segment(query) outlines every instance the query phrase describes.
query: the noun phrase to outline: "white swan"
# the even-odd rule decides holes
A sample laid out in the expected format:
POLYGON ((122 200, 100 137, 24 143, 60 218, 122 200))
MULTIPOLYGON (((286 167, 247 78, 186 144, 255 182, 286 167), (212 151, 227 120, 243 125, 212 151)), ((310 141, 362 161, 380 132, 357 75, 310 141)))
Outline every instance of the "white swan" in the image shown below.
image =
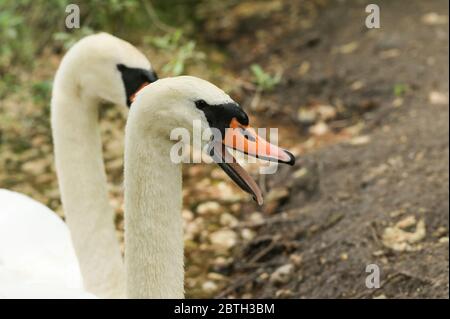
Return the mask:
POLYGON ((225 146, 237 149, 248 154, 275 161, 293 164, 295 160, 292 154, 275 146, 270 144, 256 134, 254 130, 248 127, 248 117, 240 107, 224 92, 209 82, 193 77, 184 76, 159 80, 141 90, 133 104, 128 117, 125 136, 125 257, 127 298, 182 298, 184 293, 183 243, 181 210, 182 206, 182 181, 181 164, 175 164, 170 157, 170 152, 175 142, 169 139, 172 128, 185 128, 192 133, 193 120, 201 121, 202 129, 218 129, 224 137, 207 143, 215 146, 213 157, 231 178, 244 190, 252 194, 258 202, 262 203, 261 193, 255 182, 251 178, 236 162, 226 163, 219 161, 225 157, 225 146), (231 127, 237 130, 225 130, 231 127))
POLYGON ((67 226, 57 215, 45 206, 24 195, 6 190, 0 188, 0 298, 89 298, 93 296, 84 291, 81 275, 67 226))
POLYGON ((85 37, 71 48, 63 59, 55 77, 52 100, 52 124, 56 165, 60 186, 63 205, 70 234, 65 224, 48 208, 26 196, 5 190, 0 190, 0 297, 83 297, 95 295, 101 297, 123 297, 125 292, 125 273, 113 222, 113 212, 108 202, 106 177, 104 168, 98 122, 99 102, 106 101, 121 105, 130 105, 135 93, 143 86, 156 80, 156 75, 147 59, 131 44, 105 33, 85 37), (79 266, 74 251, 74 247, 78 258, 79 266), (84 287, 89 293, 83 292, 84 287))
MULTIPOLYGON (((261 192, 249 175, 235 162, 228 163, 220 161, 225 158, 225 146, 233 148, 249 154, 270 160, 293 164, 295 159, 290 153, 270 144, 256 134, 254 130, 248 127, 248 117, 238 105, 220 89, 208 82, 197 78, 185 76, 160 80, 144 88, 138 95, 129 115, 126 128, 125 171, 125 236, 126 296, 133 298, 182 298, 184 294, 183 244, 181 210, 182 203, 181 188, 181 165, 171 162, 170 151, 175 142, 169 138, 172 129, 182 127, 192 132, 193 121, 200 120, 203 129, 214 128, 225 134, 224 138, 207 142, 214 147, 213 158, 242 189, 253 195, 258 202, 262 202, 261 192), (236 128, 238 133, 226 131, 229 127, 236 128)), ((85 230, 78 228, 72 228, 81 232, 85 230)))

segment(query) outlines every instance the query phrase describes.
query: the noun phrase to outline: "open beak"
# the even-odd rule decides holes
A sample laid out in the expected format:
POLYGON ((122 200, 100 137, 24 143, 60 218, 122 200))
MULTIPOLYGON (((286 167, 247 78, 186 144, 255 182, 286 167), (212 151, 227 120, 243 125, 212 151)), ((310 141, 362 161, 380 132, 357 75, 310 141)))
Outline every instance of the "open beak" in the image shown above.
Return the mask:
POLYGON ((225 135, 222 141, 211 141, 209 153, 213 159, 240 188, 253 196, 253 199, 260 205, 264 204, 261 190, 253 179, 239 164, 227 149, 230 148, 260 159, 292 165, 295 165, 295 158, 290 152, 270 143, 256 133, 253 128, 241 124, 233 117, 229 126, 225 131, 225 135))

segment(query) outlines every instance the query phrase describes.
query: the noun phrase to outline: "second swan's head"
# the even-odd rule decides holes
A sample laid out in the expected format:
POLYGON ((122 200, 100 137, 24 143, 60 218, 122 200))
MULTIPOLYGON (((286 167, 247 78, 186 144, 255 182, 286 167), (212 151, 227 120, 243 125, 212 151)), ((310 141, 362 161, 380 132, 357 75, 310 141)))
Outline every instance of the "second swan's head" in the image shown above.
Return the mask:
POLYGON ((55 92, 76 92, 81 99, 99 101, 105 101, 113 104, 130 106, 136 93, 143 87, 156 81, 158 78, 149 61, 139 50, 129 43, 123 40, 106 33, 100 33, 85 37, 75 44, 65 55, 57 72, 55 82, 55 92))
POLYGON ((170 139, 171 131, 181 128, 187 130, 191 135, 195 129, 195 122, 199 124, 202 136, 201 141, 202 150, 208 153, 212 158, 241 189, 249 193, 261 205, 263 201, 261 191, 249 174, 242 168, 228 151, 229 148, 261 159, 293 165, 296 159, 290 152, 270 143, 260 136, 249 125, 249 118, 242 108, 223 91, 208 81, 189 76, 178 77, 161 79, 140 91, 132 106, 127 125, 127 134, 141 140, 152 140, 158 144, 168 147, 176 142, 170 139), (208 132, 205 139, 204 132, 208 132))

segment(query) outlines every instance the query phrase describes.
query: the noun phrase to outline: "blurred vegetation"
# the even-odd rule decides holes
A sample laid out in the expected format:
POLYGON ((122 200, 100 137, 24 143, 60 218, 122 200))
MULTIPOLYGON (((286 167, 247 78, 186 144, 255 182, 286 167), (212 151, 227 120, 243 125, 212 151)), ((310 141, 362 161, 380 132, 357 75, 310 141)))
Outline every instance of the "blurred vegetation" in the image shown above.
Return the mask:
MULTIPOLYGON (((154 1, 142 0, 86 0, 76 1, 80 8, 81 29, 65 29, 66 6, 75 1, 65 0, 1 0, 0 5, 0 40, 2 44, 0 48, 0 75, 4 75, 7 68, 18 64, 32 66, 34 56, 40 53, 50 45, 55 46, 55 41, 62 46, 51 49, 65 49, 82 37, 88 34, 99 31, 106 31, 127 39, 132 42, 139 42, 145 35, 158 33, 170 34, 166 40, 162 39, 158 42, 161 46, 165 40, 167 45, 173 46, 179 44, 184 47, 179 53, 181 60, 189 59, 194 53, 195 43, 191 42, 184 43, 181 39, 181 33, 176 30, 182 27, 184 34, 191 32, 198 21, 195 11, 197 6, 201 1, 182 1, 175 4, 170 1, 158 0, 154 1), (170 27, 166 21, 170 21, 170 27)), ((176 71, 183 70, 182 63, 171 67, 176 71)))
POLYGON ((409 90, 409 86, 406 84, 402 83, 398 83, 396 84, 395 84, 393 89, 395 97, 401 97, 409 90))
POLYGON ((161 70, 166 74, 177 76, 184 73, 186 64, 191 60, 202 60, 206 57, 204 53, 196 50, 196 42, 192 40, 185 41, 183 38, 183 32, 179 29, 163 36, 147 38, 145 39, 159 49, 166 52, 170 52, 173 57, 161 70))
MULTIPOLYGON (((179 1, 151 0, 80 0, 76 1, 66 0, 0 0, 0 76, 2 80, 0 84, 0 99, 14 92, 19 87, 20 72, 31 72, 36 63, 36 57, 41 56, 43 52, 58 53, 63 53, 79 39, 95 32, 104 31, 126 39, 134 44, 139 45, 149 46, 158 51, 164 52, 164 56, 169 57, 162 70, 162 75, 179 75, 186 72, 186 65, 194 61, 204 60, 205 54, 199 50, 196 42, 192 40, 194 32, 200 24, 202 14, 197 13, 200 3, 204 9, 207 5, 214 5, 218 0, 207 2, 196 0, 179 1), (81 27, 77 29, 69 29, 65 28, 66 6, 75 2, 80 7, 80 21, 81 27)), ((47 98, 51 89, 51 83, 31 84, 33 92, 37 87, 38 95, 47 98)))
POLYGON ((253 64, 249 67, 252 73, 252 78, 254 83, 259 91, 270 91, 272 90, 280 83, 281 79, 281 74, 280 72, 275 74, 275 75, 270 74, 264 70, 263 70, 261 66, 257 64, 253 64))

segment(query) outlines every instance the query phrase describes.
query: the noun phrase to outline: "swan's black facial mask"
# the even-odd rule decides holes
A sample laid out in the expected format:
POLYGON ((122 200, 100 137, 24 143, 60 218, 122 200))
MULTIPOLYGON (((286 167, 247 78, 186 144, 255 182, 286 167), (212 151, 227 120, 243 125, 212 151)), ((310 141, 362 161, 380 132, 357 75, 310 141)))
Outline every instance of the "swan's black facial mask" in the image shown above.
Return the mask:
POLYGON ((127 100, 126 102, 129 107, 133 101, 136 93, 145 86, 158 80, 158 76, 153 70, 149 70, 138 68, 130 68, 122 64, 118 64, 117 68, 121 73, 122 78, 126 92, 127 100))
POLYGON ((204 113, 210 127, 218 129, 221 133, 220 140, 212 140, 209 145, 209 154, 213 159, 240 188, 251 195, 261 206, 263 202, 262 193, 258 186, 250 176, 238 163, 232 155, 228 152, 227 147, 261 159, 294 165, 296 159, 290 152, 270 143, 257 134, 255 130, 249 126, 249 119, 246 113, 235 103, 230 103, 214 105, 210 105, 202 99, 195 102, 197 108, 204 113))

